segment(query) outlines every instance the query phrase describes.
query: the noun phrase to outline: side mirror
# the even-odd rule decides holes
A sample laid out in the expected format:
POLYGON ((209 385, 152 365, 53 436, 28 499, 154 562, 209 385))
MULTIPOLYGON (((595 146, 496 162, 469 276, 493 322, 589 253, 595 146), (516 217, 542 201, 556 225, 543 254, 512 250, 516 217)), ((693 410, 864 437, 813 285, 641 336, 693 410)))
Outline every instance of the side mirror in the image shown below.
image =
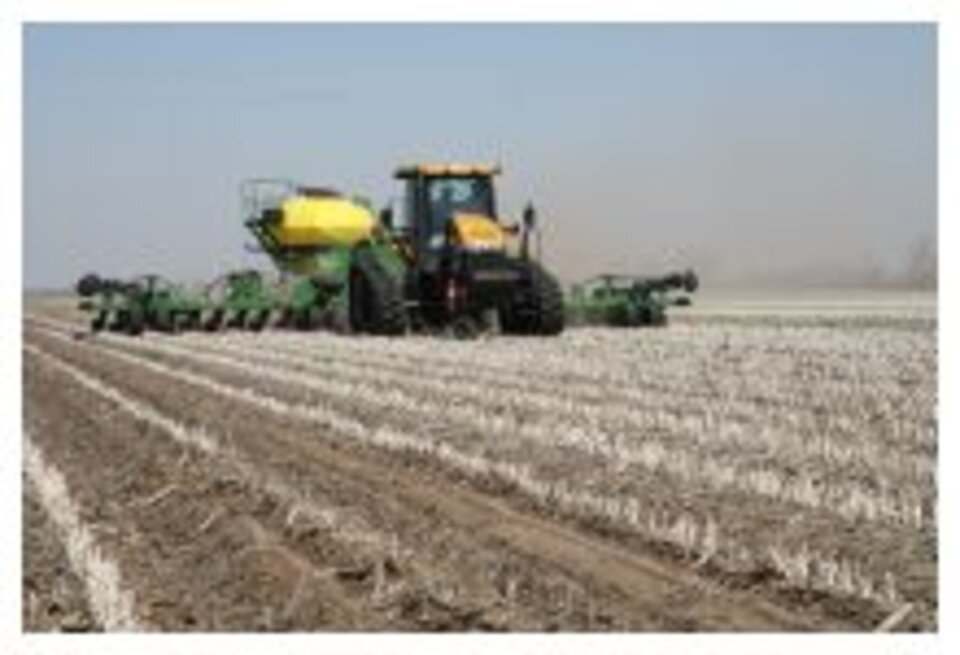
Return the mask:
POLYGON ((535 228, 536 224, 536 210, 532 203, 528 203, 523 212, 522 218, 525 229, 529 231, 535 228))
POLYGON ((393 211, 391 207, 385 207, 380 211, 379 218, 381 223, 385 228, 393 230, 393 211))

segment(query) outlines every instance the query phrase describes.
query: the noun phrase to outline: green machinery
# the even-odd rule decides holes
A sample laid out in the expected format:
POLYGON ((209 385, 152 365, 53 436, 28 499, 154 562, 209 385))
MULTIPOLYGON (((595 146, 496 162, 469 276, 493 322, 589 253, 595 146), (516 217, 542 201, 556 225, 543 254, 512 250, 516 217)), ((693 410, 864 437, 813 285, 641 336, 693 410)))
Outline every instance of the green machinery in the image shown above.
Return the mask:
POLYGON ((111 329, 137 335, 145 329, 169 331, 232 328, 259 330, 269 325, 307 329, 324 327, 340 331, 393 335, 411 331, 453 330, 457 334, 470 334, 495 322, 505 334, 556 335, 564 328, 563 295, 558 283, 529 252, 536 221, 532 206, 524 212, 522 226, 498 219, 492 178, 500 172, 492 166, 418 165, 399 168, 395 176, 404 184, 403 214, 395 219, 392 208, 383 209, 378 220, 367 201, 327 189, 268 179, 247 181, 241 188, 244 225, 256 240, 256 250, 269 256, 278 273, 274 277, 255 270, 233 271, 196 292, 151 275, 125 282, 87 275, 77 285, 81 309, 92 313, 92 330, 111 329), (513 236, 520 242, 509 247, 513 236))
POLYGON ((257 249, 268 255, 281 274, 281 280, 274 284, 266 282, 262 274, 246 271, 244 279, 227 276, 222 303, 228 313, 241 297, 267 308, 279 326, 313 329, 325 327, 337 330, 387 335, 402 334, 408 327, 402 288, 406 265, 402 254, 388 233, 377 223, 367 202, 360 198, 347 198, 330 189, 300 186, 286 181, 254 180, 243 184, 242 193, 245 225, 258 242, 257 249))
POLYGON ((95 331, 106 329, 138 335, 145 330, 176 332, 185 329, 215 330, 232 328, 258 331, 270 325, 310 329, 322 327, 379 334, 399 334, 406 330, 403 291, 404 262, 396 247, 378 227, 368 206, 326 189, 300 187, 284 181, 252 180, 241 186, 245 225, 258 242, 255 250, 268 254, 278 270, 279 278, 252 269, 232 271, 196 291, 149 274, 129 281, 105 280, 91 274, 78 281, 77 292, 83 298, 79 309, 92 313, 91 328, 95 331))
POLYGON ((685 306, 691 303, 690 295, 698 289, 699 281, 692 269, 657 277, 636 277, 608 274, 599 275, 572 286, 567 302, 567 314, 571 323, 619 326, 656 326, 665 325, 667 321, 667 308, 671 306, 685 306))
POLYGON ((93 331, 108 329, 137 336, 147 329, 172 332, 185 328, 197 328, 201 326, 206 305, 203 298, 156 275, 144 275, 129 281, 104 279, 90 273, 79 280, 76 289, 81 298, 80 309, 92 313, 91 326, 93 331))
POLYGON ((76 290, 82 299, 79 306, 81 310, 92 314, 91 329, 96 332, 104 329, 136 335, 148 330, 174 333, 184 330, 203 329, 213 331, 226 326, 258 330, 266 326, 274 307, 275 300, 259 271, 236 271, 199 291, 175 284, 158 275, 148 274, 129 280, 104 279, 94 274, 85 275, 77 284, 76 290))

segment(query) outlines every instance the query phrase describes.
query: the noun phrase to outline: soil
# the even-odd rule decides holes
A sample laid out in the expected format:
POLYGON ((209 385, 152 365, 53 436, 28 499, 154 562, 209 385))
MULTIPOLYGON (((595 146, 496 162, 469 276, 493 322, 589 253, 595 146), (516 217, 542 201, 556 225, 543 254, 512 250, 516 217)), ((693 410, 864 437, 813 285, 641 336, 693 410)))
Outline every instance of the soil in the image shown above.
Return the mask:
MULTIPOLYGON (((24 343, 79 369, 191 430, 203 430, 218 447, 213 453, 178 441, 158 425, 137 417, 84 386, 29 348, 24 353, 24 417, 31 439, 63 476, 85 523, 93 527, 104 556, 117 563, 124 587, 133 593, 139 621, 151 629, 181 631, 321 630, 728 631, 860 630, 877 623, 877 610, 784 595, 766 580, 727 580, 668 552, 618 535, 606 528, 548 514, 507 489, 466 480, 439 465, 346 441, 311 424, 193 386, 177 384, 158 372, 107 356, 92 343, 63 341, 27 325, 24 343)), ((29 494, 24 501, 24 628, 28 630, 96 629, 81 582, 71 571, 55 532, 29 494)))

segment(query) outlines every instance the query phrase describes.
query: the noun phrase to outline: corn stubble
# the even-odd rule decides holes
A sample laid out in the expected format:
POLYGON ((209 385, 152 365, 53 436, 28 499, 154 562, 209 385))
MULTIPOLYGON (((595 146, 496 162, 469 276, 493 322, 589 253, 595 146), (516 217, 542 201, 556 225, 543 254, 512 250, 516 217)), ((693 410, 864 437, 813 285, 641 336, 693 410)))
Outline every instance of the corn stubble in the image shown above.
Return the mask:
MULTIPOLYGON (((922 628, 935 628, 937 537, 937 349, 935 320, 905 316, 822 318, 805 313, 802 321, 770 316, 737 322, 702 315, 661 330, 576 329, 555 340, 495 338, 462 342, 415 337, 399 339, 287 333, 159 336, 135 340, 105 335, 86 345, 105 360, 143 368, 185 387, 199 389, 283 418, 311 423, 323 437, 423 459, 496 493, 519 498, 544 515, 593 526, 634 547, 659 549, 703 575, 734 584, 763 572, 774 594, 859 600, 880 608, 890 618, 880 627, 891 628, 910 613, 922 628)), ((66 371, 74 379, 207 453, 216 453, 216 416, 202 429, 184 425, 96 380, 92 374, 55 360, 38 340, 26 353, 66 371)), ((70 343, 61 320, 34 314, 29 323, 43 339, 70 343)))

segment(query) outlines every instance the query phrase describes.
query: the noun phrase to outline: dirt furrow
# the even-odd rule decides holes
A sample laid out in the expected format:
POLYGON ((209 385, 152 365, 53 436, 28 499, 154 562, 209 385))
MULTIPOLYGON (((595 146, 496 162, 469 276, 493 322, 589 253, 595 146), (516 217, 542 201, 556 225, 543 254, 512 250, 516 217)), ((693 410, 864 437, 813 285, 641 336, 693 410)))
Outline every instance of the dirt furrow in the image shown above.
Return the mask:
MULTIPOLYGON (((217 458, 211 465, 226 470, 229 477, 237 476, 284 507, 284 530, 289 529, 297 543, 294 547, 313 547, 312 538, 319 528, 349 550, 357 561, 364 559, 368 564, 352 566, 338 573, 351 580, 373 580, 376 609, 389 614, 391 626, 402 628, 415 626, 441 628, 458 627, 505 628, 506 624, 493 622, 474 607, 460 607, 436 595, 442 576, 459 577, 460 561, 446 567, 436 557, 418 564, 409 549, 401 547, 395 536, 379 533, 363 523, 355 507, 331 506, 329 498, 318 506, 317 499, 321 492, 315 485, 308 490, 288 483, 280 476, 273 474, 259 460, 255 463, 240 456, 233 433, 219 435, 197 426, 187 426, 64 361, 27 343, 25 349, 28 357, 35 357, 84 387, 115 403, 127 413, 165 432, 174 440, 217 458), (224 436, 229 436, 229 443, 223 444, 224 436)), ((510 619, 514 627, 542 625, 536 622, 523 623, 527 612, 522 608, 513 608, 510 619)), ((302 479, 302 472, 283 471, 293 480, 302 479)), ((498 572, 504 567, 497 561, 498 572)))
MULTIPOLYGON (((601 337, 595 344, 592 339, 604 333, 587 328, 565 336, 562 352, 549 343, 522 341, 523 349, 515 339, 505 338, 475 342, 448 342, 443 350, 438 350, 431 339, 415 338, 401 340, 378 338, 349 339, 329 334, 302 335, 283 333, 269 333, 255 337, 309 351, 356 354, 373 353, 397 364, 418 367, 427 359, 434 367, 455 375, 469 369, 479 375, 514 376, 520 371, 535 374, 530 383, 536 385, 538 379, 548 381, 563 379, 564 385, 588 395, 600 387, 614 396, 621 394, 634 402, 644 400, 635 393, 663 395, 668 408, 677 389, 684 388, 684 397, 715 401, 720 391, 724 403, 733 403, 743 412, 756 408, 808 412, 816 410, 807 398, 808 386, 805 381, 786 376, 767 381, 777 384, 756 384, 756 376, 745 375, 723 376, 723 371, 738 372, 737 364, 752 346, 751 338, 739 331, 711 336, 700 334, 699 343, 676 333, 651 337, 665 349, 650 348, 634 334, 617 332, 616 349, 608 348, 609 337, 601 337), (728 383, 718 389, 713 379, 722 376, 728 383), (699 350, 691 359, 699 365, 690 370, 691 347, 699 350), (598 358, 604 362, 602 369, 595 366, 598 358), (794 386, 784 389, 778 388, 786 383, 794 386)), ((836 395, 858 397, 873 388, 853 388, 838 379, 820 380, 813 390, 821 392, 829 386, 832 393, 822 394, 835 400, 836 395)), ((28 320, 54 325, 78 327, 74 324, 32 314, 28 320)), ((796 351, 782 353, 781 359, 788 363, 799 357, 796 351)), ((183 335, 188 339, 203 339, 205 335, 183 335)), ((790 345, 797 346, 806 341, 793 338, 790 345)), ((831 411, 842 410, 842 406, 832 403, 831 411)), ((247 336, 232 333, 227 339, 247 336)))
MULTIPOLYGON (((547 342, 525 343, 523 349, 509 339, 449 343, 439 352, 429 340, 414 339, 397 342, 382 339, 353 340, 286 334, 269 335, 281 343, 291 343, 305 350, 339 350, 360 356, 368 350, 395 361, 415 365, 429 358, 438 369, 455 373, 470 370, 480 375, 525 372, 545 380, 562 379, 573 387, 601 387, 612 391, 636 389, 668 395, 683 387, 685 397, 715 399, 719 391, 727 402, 743 403, 744 408, 777 406, 797 411, 807 409, 809 392, 860 399, 874 395, 882 384, 893 382, 907 369, 924 374, 928 364, 936 365, 926 347, 877 349, 876 342, 890 336, 882 332, 865 341, 859 332, 792 330, 695 330, 680 329, 667 332, 578 330, 565 334, 561 350, 547 342), (809 390, 804 379, 795 375, 757 377, 742 366, 759 353, 769 367, 798 373, 812 365, 825 367, 831 374, 809 390), (872 374, 870 386, 860 386, 858 365, 864 359, 874 359, 880 365, 872 374), (714 383, 718 376, 730 383, 717 390, 714 383), (804 338, 811 335, 822 335, 822 339, 804 338), (881 353, 897 357, 895 363, 881 353), (822 341, 830 347, 816 347, 822 341)), ((891 347, 901 343, 925 345, 932 337, 922 334, 913 339, 898 334, 891 347)), ((843 407, 832 403, 831 409, 842 411, 843 407)))
MULTIPOLYGON (((613 385, 593 378, 583 382, 565 373, 545 374, 542 366, 514 357, 493 366, 498 351, 476 354, 476 363, 467 364, 461 343, 444 344, 455 351, 422 352, 422 345, 408 346, 395 340, 369 339, 351 340, 324 334, 305 336, 272 333, 261 335, 184 335, 172 341, 210 353, 241 351, 248 346, 242 357, 282 361, 288 370, 332 369, 342 381, 364 376, 396 389, 415 390, 430 397, 441 395, 451 404, 470 408, 476 398, 496 389, 504 411, 520 415, 525 424, 530 413, 552 425, 585 425, 608 441, 630 447, 629 435, 641 430, 678 452, 720 455, 748 450, 752 458, 775 449, 778 457, 788 459, 793 470, 802 465, 806 475, 824 477, 827 466, 852 472, 858 479, 867 476, 872 487, 897 489, 916 482, 926 486, 934 472, 930 447, 922 443, 912 445, 900 435, 894 440, 885 439, 884 432, 914 429, 892 416, 872 422, 867 432, 862 425, 863 406, 835 405, 826 413, 816 403, 785 408, 769 402, 719 395, 717 389, 702 397, 703 403, 691 402, 699 379, 667 383, 657 370, 641 369, 613 385), (427 361, 431 375, 418 381, 427 361)), ((62 323, 35 316, 36 322, 62 328, 62 323)))
POLYGON ((171 630, 332 629, 381 628, 393 622, 392 614, 370 610, 373 562, 324 533, 324 527, 295 520, 287 506, 192 448, 186 450, 154 427, 131 416, 103 398, 63 380, 58 372, 27 357, 25 381, 27 419, 40 443, 53 454, 88 523, 136 593, 138 614, 148 627, 171 630), (309 549, 298 547, 304 532, 313 536, 309 549))
MULTIPOLYGON (((830 427, 812 407, 788 415, 774 407, 727 399, 718 414, 714 406, 691 404, 688 395, 679 396, 674 389, 637 384, 614 388, 544 377, 535 371, 519 367, 490 374, 460 364, 452 368, 437 365, 433 357, 398 364, 389 352, 356 350, 344 358, 343 347, 322 339, 313 347, 301 340, 291 341, 287 335, 207 337, 190 335, 183 339, 184 345, 205 352, 227 354, 250 361, 275 364, 288 370, 334 376, 342 380, 374 380, 383 387, 401 386, 422 395, 439 395, 468 405, 487 400, 494 389, 503 410, 557 422, 576 422, 612 439, 628 441, 634 434, 668 436, 671 447, 718 454, 733 449, 766 452, 775 446, 781 456, 802 461, 812 469, 843 463, 869 465, 869 470, 892 480, 909 472, 918 472, 926 479, 933 475, 934 465, 928 454, 912 454, 878 445, 875 433, 867 440, 830 427), (905 457, 916 461, 912 467, 901 463, 905 457), (426 361, 429 375, 423 376, 426 361)), ((838 415, 831 415, 832 424, 839 428, 838 415)))
POLYGON ((107 631, 128 631, 142 629, 143 625, 134 608, 135 598, 123 579, 115 561, 105 552, 87 521, 82 517, 73 492, 56 466, 50 463, 29 432, 29 425, 24 441, 24 468, 41 504, 52 522, 65 549, 70 566, 82 583, 90 609, 97 623, 107 631))
MULTIPOLYGON (((749 594, 716 588, 674 564, 639 555, 614 543, 516 511, 497 499, 451 484, 450 480, 421 467, 407 468, 403 463, 375 452, 356 452, 317 438, 316 428, 295 420, 281 419, 256 407, 243 407, 235 400, 173 388, 169 381, 151 380, 155 376, 142 370, 134 375, 113 363, 98 362, 95 352, 83 352, 83 346, 66 348, 41 339, 43 348, 50 347, 73 360, 106 375, 109 368, 122 369, 114 373, 159 407, 185 414, 185 420, 208 422, 214 417, 229 426, 232 436, 252 451, 258 445, 267 462, 280 456, 287 461, 279 462, 304 475, 303 463, 342 484, 346 493, 362 497, 365 504, 389 507, 384 517, 396 515, 433 520, 436 533, 442 534, 444 529, 469 533, 475 550, 482 543, 487 550, 496 547, 527 559, 525 566, 541 574, 564 575, 574 580, 573 589, 580 587, 590 591, 589 597, 600 599, 593 607, 609 604, 604 613, 634 617, 630 625, 641 628, 760 629, 813 627, 810 623, 749 594)), ((399 527, 404 539, 411 537, 399 527)))
POLYGON ((49 516, 38 500, 36 491, 26 478, 24 482, 22 537, 22 627, 24 631, 89 631, 102 629, 91 611, 82 580, 74 571, 61 538, 49 516))
MULTIPOLYGON (((633 494, 627 497, 594 494, 571 486, 568 480, 583 480, 585 463, 582 456, 553 482, 531 478, 524 468, 526 461, 541 469, 546 455, 563 455, 556 447, 537 452, 532 459, 520 451, 501 460, 505 465, 491 465, 489 459, 451 450, 454 434, 438 436, 436 442, 427 437, 431 429, 422 423, 411 428, 416 437, 397 434, 392 427, 383 435, 374 427, 350 423, 346 426, 356 439, 406 451, 423 452, 475 477, 493 474, 517 486, 544 507, 564 509, 576 516, 598 517, 660 542, 674 544, 689 556, 708 557, 718 571, 744 580, 756 575, 775 590, 781 588, 784 575, 792 597, 817 598, 817 591, 839 592, 838 598, 821 597, 834 613, 856 616, 867 622, 876 619, 886 604, 898 602, 898 591, 924 608, 918 615, 929 616, 936 599, 929 596, 930 576, 935 574, 927 535, 910 532, 889 534, 885 527, 859 525, 857 539, 851 539, 845 524, 827 523, 813 514, 797 522, 778 505, 767 506, 755 497, 734 498, 671 487, 668 480, 645 476, 632 479, 633 494), (857 600, 861 596, 880 602, 879 607, 857 600), (710 528, 721 524, 719 539, 710 528), (874 547, 876 543, 891 545, 881 551, 874 547), (891 578, 888 571, 896 571, 897 577, 891 578)), ((194 361, 173 359, 177 377, 194 375, 180 368, 216 374, 217 379, 245 390, 260 388, 257 402, 270 397, 274 407, 289 411, 287 403, 301 395, 276 382, 227 375, 210 364, 197 369, 194 361)), ((329 410, 320 406, 294 405, 293 415, 318 422, 342 434, 342 419, 328 425, 329 410)), ((165 343, 118 340, 111 340, 125 349, 156 355, 153 350, 166 348, 165 343)), ((312 401, 326 405, 332 398, 321 396, 312 401)), ((345 399, 348 412, 360 399, 345 399)), ((395 415, 387 414, 388 425, 395 425, 395 415)), ((487 447, 487 435, 476 444, 487 447)))
POLYGON ((903 454, 836 447, 829 451, 827 443, 764 426, 718 423, 710 425, 644 411, 636 407, 612 407, 517 391, 506 394, 497 380, 481 386, 471 381, 443 381, 421 376, 416 372, 384 372, 366 363, 332 359, 325 367, 266 350, 192 340, 185 346, 165 341, 162 346, 172 353, 201 352, 207 362, 219 363, 249 374, 250 365, 275 381, 306 384, 328 397, 345 394, 362 403, 366 390, 378 405, 389 405, 420 413, 426 422, 443 411, 459 425, 488 434, 498 430, 509 433, 511 443, 524 438, 534 444, 560 446, 649 473, 667 474, 685 486, 704 481, 720 492, 736 489, 773 496, 775 500, 836 512, 848 517, 905 523, 929 523, 931 511, 917 519, 911 507, 921 492, 912 490, 929 479, 914 480, 911 472, 933 464, 926 456, 915 466, 905 465, 903 454), (786 486, 762 485, 757 479, 771 475, 777 468, 797 471, 796 479, 786 486), (889 489, 882 513, 868 514, 871 507, 853 500, 876 494, 876 489, 889 489), (701 472, 707 467, 716 474, 705 478, 701 472))
MULTIPOLYGON (((413 526, 407 524, 419 519, 420 508, 411 509, 396 501, 392 507, 382 507, 392 499, 382 497, 381 502, 371 508, 374 520, 382 518, 381 511, 393 522, 403 520, 409 536, 425 542, 410 545, 396 540, 380 560, 348 566, 336 574, 356 585, 372 587, 370 617, 363 621, 363 629, 376 629, 378 612, 392 629, 426 628, 431 629, 547 629, 560 627, 605 628, 628 625, 628 617, 619 616, 617 623, 565 576, 558 574, 541 577, 526 565, 522 557, 507 553, 478 550, 470 535, 462 531, 456 532, 432 524, 413 526), (418 553, 422 563, 410 562, 410 552, 418 553)), ((320 556, 328 555, 329 544, 316 543, 317 526, 308 520, 304 526, 296 519, 309 507, 308 503, 295 500, 279 512, 301 550, 321 550, 320 556)), ((289 479, 297 482, 304 498, 315 496, 319 486, 309 484, 310 470, 302 467, 301 452, 293 452, 288 456, 281 451, 273 458, 289 464, 284 472, 289 479)), ((335 493, 363 501, 366 491, 361 483, 325 477, 323 487, 334 485, 335 493), (352 484, 357 487, 347 492, 342 488, 352 484)), ((252 454, 262 469, 244 477, 276 478, 263 471, 276 445, 268 440, 264 451, 252 454)), ((228 420, 226 424, 232 447, 240 444, 239 431, 228 420)), ((112 387, 99 383, 111 400, 122 400, 130 396, 110 391, 112 387)), ((47 354, 27 344, 28 357, 52 358, 47 354)), ((263 426, 250 426, 257 443, 262 442, 263 426)), ((136 401, 135 415, 145 414, 143 401, 136 401)), ((275 492, 276 482, 259 486, 275 492)), ((176 405, 181 407, 184 398, 176 398, 176 405)), ((290 492, 279 495, 290 499, 290 492)), ((357 627, 353 623, 338 627, 357 627)), ((215 510, 210 516, 219 517, 215 510)))

